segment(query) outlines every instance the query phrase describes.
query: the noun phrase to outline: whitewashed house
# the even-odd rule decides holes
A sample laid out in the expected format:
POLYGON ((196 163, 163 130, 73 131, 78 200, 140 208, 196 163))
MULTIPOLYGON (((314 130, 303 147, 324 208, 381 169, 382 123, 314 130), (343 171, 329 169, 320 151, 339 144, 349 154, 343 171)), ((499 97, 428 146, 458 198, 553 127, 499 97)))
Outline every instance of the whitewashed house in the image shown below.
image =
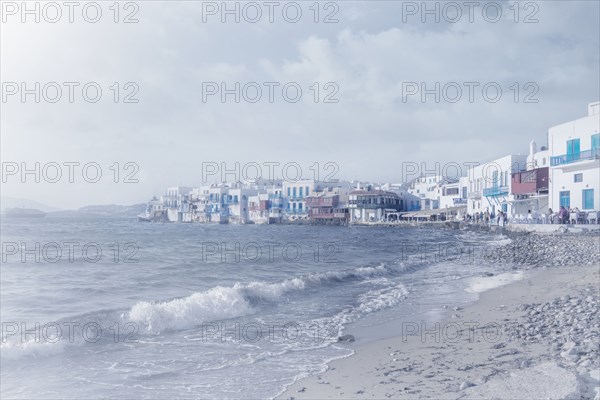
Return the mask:
POLYGON ((182 214, 190 212, 187 203, 188 195, 192 188, 185 186, 176 186, 172 187, 168 187, 165 193, 161 198, 164 206, 167 212, 167 220, 170 222, 181 222, 185 220, 187 223, 188 216, 182 214))
POLYGON ((548 178, 550 157, 549 150, 544 146, 538 151, 536 141, 530 141, 529 152, 524 170, 512 173, 512 183, 511 192, 513 196, 513 213, 517 218, 517 220, 525 220, 528 216, 530 211, 533 218, 539 223, 547 213, 548 207, 549 178, 548 178))
POLYGON ((488 211, 495 214, 502 210, 510 216, 514 214, 514 198, 512 187, 512 174, 525 170, 527 161, 527 155, 508 155, 501 158, 484 163, 469 169, 467 177, 469 182, 467 208, 467 213, 471 214, 488 211))
POLYGON ((315 189, 315 180, 300 180, 295 182, 284 181, 282 185, 283 195, 286 199, 286 206, 284 213, 291 218, 307 218, 306 198, 312 195, 315 189))
POLYGON ((249 215, 248 200, 250 196, 254 196, 258 194, 258 190, 251 188, 246 188, 236 184, 236 187, 230 188, 223 195, 223 203, 222 201, 223 208, 227 209, 226 213, 228 216, 228 222, 236 224, 246 224, 249 220, 249 215))
POLYGON ((399 196, 394 192, 368 188, 366 189, 358 189, 349 193, 349 202, 348 206, 350 223, 363 222, 380 222, 388 220, 388 215, 394 214, 396 218, 402 209, 399 196))
POLYGON ((415 179, 409 186, 409 193, 420 198, 420 210, 432 210, 440 208, 440 198, 442 194, 441 183, 444 182, 444 177, 440 175, 425 175, 415 179))
POLYGON ((550 193, 549 206, 556 212, 561 205, 570 208, 578 208, 582 211, 600 210, 600 102, 588 104, 588 116, 551 127, 548 132, 548 141, 550 157, 550 167, 549 171, 550 185, 550 193))

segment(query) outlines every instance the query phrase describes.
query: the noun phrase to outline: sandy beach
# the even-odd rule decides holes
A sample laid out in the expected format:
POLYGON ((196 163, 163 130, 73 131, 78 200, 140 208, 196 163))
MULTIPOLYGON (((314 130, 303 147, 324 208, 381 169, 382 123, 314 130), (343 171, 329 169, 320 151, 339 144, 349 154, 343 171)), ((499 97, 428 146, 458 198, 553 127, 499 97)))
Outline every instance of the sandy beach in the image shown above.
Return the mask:
POLYGON ((356 351, 353 356, 330 363, 326 372, 294 382, 279 398, 286 399, 379 399, 428 398, 463 399, 474 398, 530 399, 599 398, 599 320, 598 316, 600 275, 598 265, 543 268, 471 279, 468 290, 479 293, 479 300, 463 309, 448 305, 448 318, 438 324, 422 325, 422 321, 406 322, 395 338, 363 344, 358 336, 355 342, 342 344, 356 351))

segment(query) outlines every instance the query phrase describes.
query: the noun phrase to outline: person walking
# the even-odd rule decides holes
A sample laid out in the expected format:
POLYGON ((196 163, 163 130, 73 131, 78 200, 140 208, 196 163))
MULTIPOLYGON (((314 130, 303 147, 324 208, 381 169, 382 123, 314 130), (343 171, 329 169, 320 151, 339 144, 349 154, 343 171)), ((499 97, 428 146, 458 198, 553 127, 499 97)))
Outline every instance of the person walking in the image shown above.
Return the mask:
POLYGON ((561 205, 559 211, 559 216, 558 214, 559 220, 559 224, 567 224, 569 219, 569 212, 565 207, 561 205))

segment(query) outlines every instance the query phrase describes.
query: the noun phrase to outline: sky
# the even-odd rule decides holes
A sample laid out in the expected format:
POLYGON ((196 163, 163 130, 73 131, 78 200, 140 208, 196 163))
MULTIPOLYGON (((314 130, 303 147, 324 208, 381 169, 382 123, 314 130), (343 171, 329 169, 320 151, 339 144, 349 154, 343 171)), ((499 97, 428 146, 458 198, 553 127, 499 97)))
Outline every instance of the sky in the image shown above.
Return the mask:
POLYGON ((206 176, 207 168, 234 170, 239 162, 241 173, 231 172, 227 177, 256 175, 252 168, 259 164, 263 177, 271 170, 280 178, 290 165, 305 177, 332 175, 339 179, 401 182, 408 164, 416 164, 424 171, 441 171, 444 165, 484 162, 510 154, 527 154, 531 139, 545 146, 549 127, 587 115, 587 105, 600 99, 600 9, 597 1, 480 2, 471 9, 463 3, 427 2, 428 14, 421 2, 379 1, 226 2, 179 1, 144 1, 126 2, 80 2, 70 15, 64 3, 39 3, 39 23, 21 8, 21 2, 3 2, 0 41, 2 196, 32 199, 63 210, 91 204, 135 204, 164 193, 166 186, 197 186, 222 180, 220 173, 206 176), (23 175, 24 168, 35 172, 23 175))

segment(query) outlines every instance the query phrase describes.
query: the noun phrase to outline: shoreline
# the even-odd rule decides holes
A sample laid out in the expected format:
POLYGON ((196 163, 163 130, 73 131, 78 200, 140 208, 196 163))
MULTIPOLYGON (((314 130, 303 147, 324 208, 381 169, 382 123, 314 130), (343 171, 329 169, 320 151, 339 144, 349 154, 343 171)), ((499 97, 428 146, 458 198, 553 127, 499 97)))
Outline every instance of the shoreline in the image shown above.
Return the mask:
POLYGON ((500 274, 492 277, 472 278, 471 287, 479 293, 479 299, 463 309, 455 307, 448 312, 453 315, 437 324, 424 326, 421 321, 406 323, 396 337, 363 344, 360 340, 345 346, 353 350, 353 355, 329 363, 325 372, 297 380, 276 397, 280 399, 413 398, 570 398, 599 398, 598 354, 598 320, 593 318, 599 305, 599 292, 600 272, 596 264, 555 268, 540 268, 528 271, 515 271, 521 279, 506 279, 499 284, 500 274), (578 322, 561 324, 563 320, 572 322, 570 315, 559 311, 571 306, 578 322), (576 324, 586 320, 589 325, 581 327, 576 324), (546 325, 552 325, 552 332, 548 331, 546 325))

